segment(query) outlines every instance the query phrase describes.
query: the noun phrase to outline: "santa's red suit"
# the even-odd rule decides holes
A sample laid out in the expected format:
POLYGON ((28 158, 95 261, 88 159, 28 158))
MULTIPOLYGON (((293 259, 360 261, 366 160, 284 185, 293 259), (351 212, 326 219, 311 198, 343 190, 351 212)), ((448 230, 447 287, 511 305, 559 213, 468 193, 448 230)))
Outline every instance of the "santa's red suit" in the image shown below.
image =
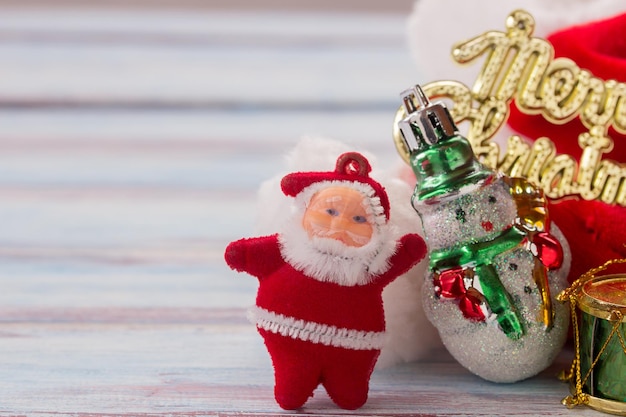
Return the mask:
POLYGON ((303 405, 320 383, 324 385, 332 399, 343 408, 353 409, 361 406, 367 398, 369 378, 384 341, 385 324, 382 297, 384 287, 414 264, 416 256, 424 250, 423 240, 418 235, 405 235, 399 243, 396 252, 389 260, 391 267, 383 274, 373 277, 371 282, 364 285, 344 286, 310 277, 283 260, 277 235, 264 237, 238 240, 229 246, 227 261, 232 268, 256 276, 260 283, 257 295, 256 307, 251 310, 251 315, 264 339, 273 361, 276 375, 276 399, 283 408, 294 409, 303 405))
POLYGON ((256 276, 260 282, 255 306, 249 313, 263 337, 275 370, 275 397, 281 408, 294 409, 303 406, 319 384, 323 385, 334 402, 344 409, 356 409, 367 401, 370 377, 384 341, 385 324, 382 297, 384 287, 409 269, 425 256, 426 248, 423 238, 414 234, 405 235, 396 242, 388 239, 386 220, 389 214, 389 208, 383 188, 368 177, 351 173, 347 177, 337 172, 329 173, 298 173, 287 176, 282 185, 286 194, 296 196, 304 206, 314 191, 329 184, 350 187, 361 191, 370 190, 363 200, 373 205, 371 212, 374 218, 374 235, 367 245, 357 248, 339 247, 340 254, 316 246, 302 229, 299 215, 282 233, 269 236, 243 239, 231 243, 226 249, 225 258, 230 268, 256 276))

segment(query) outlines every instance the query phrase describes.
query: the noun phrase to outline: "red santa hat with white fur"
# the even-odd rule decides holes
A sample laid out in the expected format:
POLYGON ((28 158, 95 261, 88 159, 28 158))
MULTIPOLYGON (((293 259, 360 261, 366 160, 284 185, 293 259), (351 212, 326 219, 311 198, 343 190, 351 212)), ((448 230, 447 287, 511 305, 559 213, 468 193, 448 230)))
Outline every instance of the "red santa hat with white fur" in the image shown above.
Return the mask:
POLYGON ((320 189, 331 186, 343 186, 357 190, 368 199, 373 210, 372 214, 378 223, 385 223, 389 218, 389 201, 383 186, 368 176, 372 168, 364 156, 356 152, 348 152, 341 155, 337 160, 335 170, 331 172, 298 172, 287 175, 281 180, 281 188, 285 195, 307 201, 320 189))
POLYGON ((389 267, 387 260, 395 251, 395 240, 392 235, 393 231, 388 224, 390 216, 390 204, 386 191, 382 185, 370 177, 371 167, 367 159, 358 152, 348 152, 338 156, 334 171, 320 172, 297 172, 286 175, 281 181, 281 188, 284 194, 295 198, 296 213, 281 233, 282 250, 287 260, 312 276, 346 285, 352 285, 357 282, 362 283, 377 274, 385 272, 389 267), (344 187, 355 190, 363 196, 362 205, 370 223, 373 227, 371 239, 364 246, 357 248, 345 246, 331 239, 326 239, 321 242, 310 242, 309 237, 302 228, 301 219, 312 197, 320 191, 330 187, 344 187), (367 278, 360 269, 363 265, 367 265, 367 278), (357 263, 351 264, 347 259, 358 259, 357 263))

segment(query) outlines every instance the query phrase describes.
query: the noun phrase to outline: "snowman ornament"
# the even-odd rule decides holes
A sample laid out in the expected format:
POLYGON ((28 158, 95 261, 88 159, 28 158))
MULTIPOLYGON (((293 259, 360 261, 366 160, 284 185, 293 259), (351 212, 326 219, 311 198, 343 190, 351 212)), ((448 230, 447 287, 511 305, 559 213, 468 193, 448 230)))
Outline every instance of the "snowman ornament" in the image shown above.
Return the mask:
POLYGON ((533 376, 549 366, 561 349, 567 337, 568 314, 564 306, 555 302, 555 295, 566 287, 570 258, 568 246, 560 231, 550 224, 542 192, 522 178, 509 178, 490 169, 477 160, 467 139, 460 135, 444 103, 430 103, 419 85, 402 93, 406 117, 397 123, 410 156, 410 163, 417 179, 412 204, 421 219, 428 248, 429 266, 422 293, 425 314, 437 329, 445 346, 455 359, 474 374, 493 382, 514 382, 533 376))

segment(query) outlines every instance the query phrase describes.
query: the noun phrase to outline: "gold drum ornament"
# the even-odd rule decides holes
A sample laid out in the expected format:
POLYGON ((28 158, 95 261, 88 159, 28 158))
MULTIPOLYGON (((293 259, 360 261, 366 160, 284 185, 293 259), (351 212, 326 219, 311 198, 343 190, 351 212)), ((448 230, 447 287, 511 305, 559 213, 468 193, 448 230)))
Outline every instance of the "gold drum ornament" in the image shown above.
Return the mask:
POLYGON ((571 382, 572 395, 562 400, 566 406, 587 405, 592 408, 608 413, 626 416, 626 274, 616 274, 596 276, 598 272, 606 270, 609 265, 626 262, 626 260, 620 259, 611 261, 585 274, 569 288, 559 295, 560 301, 570 301, 576 351, 571 370, 565 378, 571 382))

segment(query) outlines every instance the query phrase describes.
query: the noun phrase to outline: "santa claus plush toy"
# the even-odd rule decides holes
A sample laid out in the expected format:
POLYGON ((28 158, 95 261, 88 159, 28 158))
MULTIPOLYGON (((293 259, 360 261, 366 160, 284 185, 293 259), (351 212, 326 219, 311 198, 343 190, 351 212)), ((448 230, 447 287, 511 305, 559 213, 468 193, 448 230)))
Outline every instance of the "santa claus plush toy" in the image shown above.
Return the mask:
POLYGON ((384 340, 385 323, 382 299, 383 288, 426 256, 426 245, 418 234, 407 234, 394 242, 388 223, 390 207, 386 192, 380 184, 369 177, 370 165, 361 154, 351 152, 340 155, 333 172, 300 172, 287 175, 280 181, 283 194, 294 198, 296 212, 279 233, 268 236, 244 239, 233 242, 226 248, 225 259, 231 268, 257 277, 260 282, 255 306, 250 314, 269 351, 275 371, 275 399, 283 409, 297 409, 303 405, 321 383, 333 401, 342 408, 355 409, 366 403, 369 389, 369 380, 384 340))

